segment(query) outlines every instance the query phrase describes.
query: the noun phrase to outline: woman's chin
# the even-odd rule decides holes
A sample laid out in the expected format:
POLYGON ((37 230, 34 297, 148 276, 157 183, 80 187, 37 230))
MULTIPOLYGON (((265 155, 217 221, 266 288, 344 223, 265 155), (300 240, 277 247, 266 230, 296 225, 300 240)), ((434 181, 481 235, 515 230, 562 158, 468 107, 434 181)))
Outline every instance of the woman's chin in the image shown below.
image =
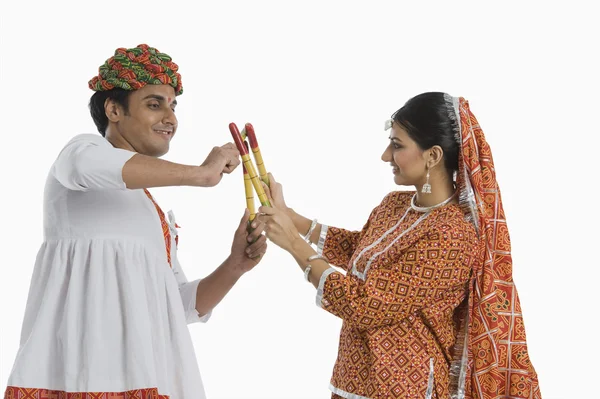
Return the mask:
POLYGON ((408 190, 414 190, 415 188, 414 184, 407 181, 399 176, 396 175, 394 179, 395 184, 399 186, 406 186, 408 190))
POLYGON ((396 185, 407 185, 407 183, 403 177, 399 175, 395 174, 397 175, 394 175, 394 181, 396 185))

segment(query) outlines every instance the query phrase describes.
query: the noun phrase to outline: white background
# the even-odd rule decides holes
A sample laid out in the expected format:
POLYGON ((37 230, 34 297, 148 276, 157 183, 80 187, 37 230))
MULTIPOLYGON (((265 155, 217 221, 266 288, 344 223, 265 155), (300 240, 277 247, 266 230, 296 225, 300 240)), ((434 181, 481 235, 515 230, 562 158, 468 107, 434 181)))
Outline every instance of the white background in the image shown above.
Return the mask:
MULTIPOLYGON (((597 53, 600 29, 591 6, 582 2, 557 3, 505 2, 484 5, 464 2, 448 3, 319 1, 296 2, 203 2, 192 6, 171 2, 41 1, 4 2, 1 18, 1 98, 2 154, 0 158, 2 220, 0 294, 0 384, 3 391, 18 348, 20 330, 35 256, 42 239, 42 193, 47 170, 64 144, 75 134, 96 131, 86 106, 92 93, 86 83, 115 49, 145 43, 171 55, 180 66, 185 92, 178 100, 179 130, 166 160, 199 165, 212 147, 230 141, 228 122, 254 123, 267 168, 283 183, 288 204, 304 215, 337 226, 358 230, 385 194, 396 189, 390 167, 379 160, 388 140, 382 123, 411 97, 424 91, 445 91, 469 100, 492 148, 513 245, 514 273, 524 311, 531 358, 537 370, 544 399, 600 398, 596 384, 600 373, 597 324, 598 256, 597 176, 599 85, 597 53)), ((208 398, 329 398, 328 383, 336 355, 340 320, 314 306, 314 288, 303 281, 300 269, 289 255, 272 245, 262 263, 243 278, 217 308, 208 324, 190 327, 208 398)), ((206 275, 227 256, 232 236, 245 207, 241 168, 212 189, 170 188, 152 190, 164 209, 175 209, 180 226, 180 259, 190 280, 206 275)))

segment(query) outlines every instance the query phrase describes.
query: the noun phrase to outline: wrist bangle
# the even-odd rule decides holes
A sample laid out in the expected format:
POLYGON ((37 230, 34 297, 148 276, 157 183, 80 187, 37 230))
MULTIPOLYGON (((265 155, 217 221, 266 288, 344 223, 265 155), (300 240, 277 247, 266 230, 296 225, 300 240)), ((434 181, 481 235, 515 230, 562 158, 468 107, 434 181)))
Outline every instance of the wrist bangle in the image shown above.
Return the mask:
POLYGON ((310 227, 307 233, 304 237, 304 240, 308 243, 310 243, 310 237, 312 234, 317 224, 317 219, 313 219, 311 223, 310 227))
POLYGON ((322 255, 316 254, 308 257, 307 261, 310 262, 314 260, 320 259, 323 260, 328 263, 328 259, 324 256, 322 255))
POLYGON ((310 264, 305 268, 304 273, 304 277, 306 281, 310 282, 309 275, 309 274, 311 270, 311 266, 310 264))

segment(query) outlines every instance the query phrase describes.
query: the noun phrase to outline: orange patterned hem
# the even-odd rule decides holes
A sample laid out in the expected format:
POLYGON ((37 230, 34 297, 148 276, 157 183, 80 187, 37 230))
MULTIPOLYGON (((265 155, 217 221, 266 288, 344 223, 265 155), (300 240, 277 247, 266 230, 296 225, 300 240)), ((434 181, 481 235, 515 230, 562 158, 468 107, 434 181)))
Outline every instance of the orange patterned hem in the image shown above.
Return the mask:
POLYGON ((169 395, 160 395, 157 388, 149 388, 132 390, 121 392, 69 392, 36 388, 28 388, 8 386, 3 399, 169 399, 169 395))
MULTIPOLYGON (((172 267, 171 258, 171 241, 170 228, 166 220, 164 213, 153 197, 147 189, 144 189, 144 191, 147 196, 153 203, 158 213, 161 223, 161 225, 165 242, 166 251, 167 259, 169 266, 172 267)), ((176 244, 178 244, 178 236, 175 237, 176 244)))

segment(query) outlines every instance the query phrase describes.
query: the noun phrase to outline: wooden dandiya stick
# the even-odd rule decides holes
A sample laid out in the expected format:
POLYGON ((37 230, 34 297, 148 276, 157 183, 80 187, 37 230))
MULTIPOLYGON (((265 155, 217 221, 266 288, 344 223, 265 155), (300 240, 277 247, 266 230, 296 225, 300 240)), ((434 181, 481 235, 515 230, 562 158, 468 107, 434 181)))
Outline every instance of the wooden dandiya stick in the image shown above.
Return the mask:
POLYGON ((263 182, 269 186, 269 180, 260 149, 257 141, 255 132, 253 127, 250 123, 246 123, 243 130, 246 134, 249 140, 250 144, 257 167, 259 172, 260 178, 263 182))
MULTIPOLYGON (((253 221, 256 216, 256 210, 254 200, 254 194, 253 187, 250 176, 244 164, 242 164, 245 191, 247 208, 249 209, 250 213, 249 221, 253 221)), ((248 152, 248 145, 245 140, 243 143, 248 152)))
POLYGON ((235 143, 241 156, 243 165, 247 171, 254 188, 259 197, 259 200, 263 206, 271 206, 271 205, 262 186, 249 154, 249 152, 244 144, 244 141, 235 123, 230 123, 229 128, 235 143))

